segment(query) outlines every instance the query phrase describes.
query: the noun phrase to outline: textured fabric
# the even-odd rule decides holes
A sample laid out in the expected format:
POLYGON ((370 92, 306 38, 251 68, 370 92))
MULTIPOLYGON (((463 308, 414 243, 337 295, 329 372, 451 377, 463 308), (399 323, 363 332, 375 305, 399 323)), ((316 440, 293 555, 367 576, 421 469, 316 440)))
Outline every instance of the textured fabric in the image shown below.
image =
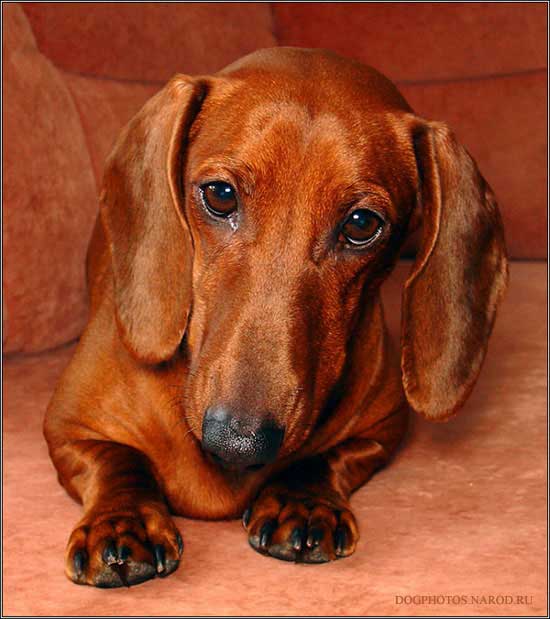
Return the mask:
MULTIPOLYGON (((82 512, 58 484, 41 432, 42 416, 57 378, 70 357, 73 348, 7 362, 4 367, 3 614, 104 616, 181 615, 542 615, 546 606, 546 319, 546 266, 541 263, 512 263, 510 289, 500 311, 481 378, 462 413, 453 421, 438 426, 414 417, 410 434, 394 461, 354 495, 351 503, 363 532, 356 554, 350 558, 319 566, 289 564, 259 555, 249 548, 240 522, 203 522, 177 518, 185 540, 185 556, 178 571, 165 580, 157 579, 128 590, 99 590, 73 585, 63 575, 63 554, 68 535, 82 512), (467 603, 432 604, 406 596, 467 596, 467 603), (490 603, 488 596, 512 596, 510 604, 490 603), (472 601, 471 596, 486 596, 486 603, 472 601), (527 598, 518 604, 516 595, 527 598)), ((387 319, 394 333, 398 332, 400 288, 409 267, 402 264, 385 289, 387 319)))
POLYGON ((534 74, 435 84, 403 85, 400 90, 417 114, 431 120, 442 120, 447 122, 478 163, 480 170, 495 192, 503 218, 509 255, 513 257, 539 258, 546 257, 547 140, 546 71, 534 74))
POLYGON ((98 189, 101 185, 105 161, 113 146, 119 132, 129 119, 133 117, 150 97, 160 90, 160 86, 136 83, 127 83, 76 76, 65 72, 64 79, 73 97, 81 118, 82 128, 86 137, 87 145, 92 163, 98 189))
POLYGON ((280 45, 328 48, 376 67, 394 81, 442 80, 516 72, 546 68, 546 8, 544 3, 338 3, 323 4, 295 3, 273 3, 276 34, 280 45))
POLYGON ((75 73, 129 80, 151 80, 159 83, 168 80, 175 72, 204 73, 217 71, 230 62, 258 48, 274 46, 276 42, 271 32, 271 17, 269 4, 217 3, 149 3, 61 3, 29 3, 23 5, 36 37, 40 50, 52 60, 56 66, 75 73))
POLYGON ((34 351, 55 346, 77 337, 83 327, 86 314, 84 267, 85 253, 97 207, 96 188, 89 156, 77 109, 67 88, 56 69, 36 49, 34 39, 19 4, 3 4, 4 30, 4 79, 6 86, 3 97, 4 160, 3 179, 3 246, 4 266, 3 289, 7 311, 4 317, 4 352, 34 351))

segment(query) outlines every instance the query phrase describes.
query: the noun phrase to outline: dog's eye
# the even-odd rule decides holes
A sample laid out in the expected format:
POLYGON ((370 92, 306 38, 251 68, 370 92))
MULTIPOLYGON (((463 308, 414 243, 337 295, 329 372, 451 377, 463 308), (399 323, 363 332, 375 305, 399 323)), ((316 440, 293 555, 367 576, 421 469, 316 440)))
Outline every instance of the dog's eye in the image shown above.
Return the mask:
POLYGON ((237 209, 237 202, 236 193, 233 187, 228 183, 221 181, 214 181, 201 186, 200 189, 204 203, 207 208, 214 216, 221 217, 227 217, 237 209))
POLYGON ((370 243, 380 235, 384 222, 378 214, 368 209, 357 209, 350 214, 344 221, 341 227, 341 234, 346 242, 350 243, 357 246, 366 245, 370 243))

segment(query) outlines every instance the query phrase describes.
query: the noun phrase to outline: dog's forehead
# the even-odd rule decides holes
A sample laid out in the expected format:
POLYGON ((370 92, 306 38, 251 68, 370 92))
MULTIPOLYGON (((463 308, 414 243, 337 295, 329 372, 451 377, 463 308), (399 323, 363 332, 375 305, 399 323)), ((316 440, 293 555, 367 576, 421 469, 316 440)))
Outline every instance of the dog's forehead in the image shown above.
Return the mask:
POLYGON ((282 47, 259 50, 230 65, 209 79, 208 94, 205 106, 221 125, 242 125, 248 118, 261 117, 265 120, 270 110, 276 116, 286 116, 287 120, 306 121, 312 119, 333 117, 357 133, 374 133, 379 125, 383 131, 388 123, 384 121, 391 117, 393 126, 396 118, 412 113, 411 109, 394 84, 373 68, 325 50, 282 47))
POLYGON ((323 49, 307 49, 286 47, 259 50, 244 57, 220 71, 217 75, 239 81, 243 87, 250 86, 258 93, 262 90, 266 96, 275 96, 277 91, 283 89, 286 95, 292 94, 312 107, 338 109, 341 105, 372 112, 378 111, 411 112, 410 108, 393 83, 373 68, 323 49))
POLYGON ((364 190, 366 180, 385 188, 396 203, 402 201, 402 194, 410 191, 402 179, 414 177, 415 164, 410 137, 405 123, 395 122, 399 117, 410 113, 410 109, 393 84, 374 70, 332 54, 315 50, 311 52, 291 49, 265 50, 245 58, 211 79, 201 113, 190 134, 191 164, 217 161, 234 162, 242 168, 248 168, 255 179, 255 189, 261 182, 289 186, 298 179, 332 190, 336 201, 344 197, 338 194, 343 188, 352 187, 358 191, 364 190))

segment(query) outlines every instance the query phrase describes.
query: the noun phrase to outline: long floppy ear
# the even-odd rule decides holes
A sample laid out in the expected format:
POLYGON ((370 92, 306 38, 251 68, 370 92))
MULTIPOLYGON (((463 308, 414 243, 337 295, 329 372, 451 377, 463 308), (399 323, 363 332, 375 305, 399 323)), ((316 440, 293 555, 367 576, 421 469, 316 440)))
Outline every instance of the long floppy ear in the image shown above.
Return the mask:
POLYGON ((497 205, 492 190, 480 174, 474 161, 443 123, 427 123, 418 119, 412 133, 419 176, 419 197, 423 213, 422 240, 403 294, 402 337, 402 376, 407 399, 413 409, 430 420, 444 420, 454 414, 472 390, 484 359, 498 304, 506 288, 508 272, 503 229, 497 205))
POLYGON ((151 98, 122 131, 107 161, 101 198, 101 216, 106 229, 112 258, 116 315, 119 331, 126 346, 135 357, 147 363, 156 363, 170 358, 180 343, 186 327, 191 301, 192 244, 183 210, 182 180, 186 134, 202 102, 203 86, 184 75, 176 75, 158 94, 151 98))

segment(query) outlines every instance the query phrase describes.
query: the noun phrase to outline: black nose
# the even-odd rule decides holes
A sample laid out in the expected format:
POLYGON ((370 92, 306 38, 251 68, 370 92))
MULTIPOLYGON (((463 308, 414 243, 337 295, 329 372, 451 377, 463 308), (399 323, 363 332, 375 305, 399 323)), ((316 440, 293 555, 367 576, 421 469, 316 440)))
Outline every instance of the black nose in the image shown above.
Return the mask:
POLYGON ((238 414, 227 407, 221 406, 209 407, 204 415, 202 431, 202 443, 203 449, 209 452, 223 465, 233 468, 243 469, 248 468, 259 468, 275 459, 283 440, 284 430, 278 427, 273 423, 264 421, 255 421, 253 416, 247 416, 242 413, 238 414))

